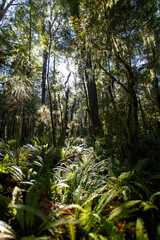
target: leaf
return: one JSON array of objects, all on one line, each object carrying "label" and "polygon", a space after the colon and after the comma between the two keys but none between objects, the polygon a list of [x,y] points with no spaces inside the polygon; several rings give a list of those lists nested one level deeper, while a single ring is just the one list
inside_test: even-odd
[{"label": "leaf", "polygon": [[153,203],[154,203],[154,200],[156,196],[160,196],[160,192],[157,192],[150,197],[150,202]]},{"label": "leaf", "polygon": [[79,220],[72,218],[68,217],[70,218],[63,218],[59,220],[53,221],[55,222],[50,222],[44,226],[44,229],[43,227],[42,231],[51,229],[62,225],[73,224],[79,224],[80,222]]},{"label": "leaf", "polygon": [[15,178],[20,181],[21,181],[24,175],[21,169],[17,166],[11,166],[13,167],[8,167],[8,168],[13,175],[14,177]]},{"label": "leaf", "polygon": [[13,229],[12,230],[11,226],[6,223],[2,221],[0,221],[0,232],[4,233],[5,234],[0,234],[0,239],[9,239],[7,238],[11,239],[14,239],[15,237],[15,233]]},{"label": "leaf", "polygon": [[31,236],[21,238],[21,240],[47,240],[52,238],[48,236],[35,237],[34,235],[29,235]]},{"label": "leaf", "polygon": [[114,189],[110,189],[110,190],[106,192],[102,195],[94,209],[94,212],[98,213],[98,214],[102,212],[106,206],[108,202],[112,200],[116,195],[117,197],[118,191]]},{"label": "leaf", "polygon": [[63,210],[75,208],[83,212],[85,212],[85,210],[80,206],[76,204],[72,204],[64,206],[58,210],[61,212],[63,211]]},{"label": "leaf", "polygon": [[55,186],[65,187],[69,187],[67,184],[63,183],[59,183]]},{"label": "leaf", "polygon": [[89,237],[91,237],[91,239],[98,240],[108,240],[108,238],[103,236],[99,234],[93,233],[89,233]]},{"label": "leaf", "polygon": [[[143,201],[139,200],[133,200],[131,201],[125,202],[125,203],[118,207],[114,209],[111,213],[109,217],[109,220],[111,220],[116,217],[118,217],[123,218],[123,214],[125,214],[126,215],[128,210],[130,209],[133,210],[130,212],[133,212],[137,210],[137,207],[135,210],[133,207],[134,207]],[[131,209],[132,207],[133,209]]]},{"label": "leaf", "polygon": [[35,209],[31,207],[26,205],[19,204],[17,205],[10,206],[10,208],[21,209],[26,211],[31,212],[40,217],[42,220],[47,221],[47,219],[45,215],[45,214],[42,213],[39,209]]},{"label": "leaf", "polygon": [[67,224],[67,228],[69,235],[70,240],[75,240],[76,238],[76,229],[74,225],[70,223],[71,224]]},{"label": "leaf", "polygon": [[4,158],[3,160],[4,162],[8,160],[9,158],[9,154],[7,153]]},{"label": "leaf", "polygon": [[136,234],[137,240],[149,240],[148,235],[144,227],[144,223],[142,219],[140,218],[138,218],[136,222]]},{"label": "leaf", "polygon": [[142,202],[141,205],[143,207],[143,211],[146,211],[150,209],[154,209],[158,210],[158,208],[154,205],[149,202]]},{"label": "leaf", "polygon": [[122,181],[127,179],[130,178],[131,174],[131,172],[125,172],[121,173],[121,174],[118,178],[118,179],[121,183]]}]

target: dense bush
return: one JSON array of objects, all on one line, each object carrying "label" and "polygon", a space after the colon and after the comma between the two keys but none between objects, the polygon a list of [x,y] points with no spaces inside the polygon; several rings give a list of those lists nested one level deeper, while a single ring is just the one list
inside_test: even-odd
[{"label": "dense bush", "polygon": [[15,149],[10,150],[8,144],[3,145],[2,152],[3,158],[1,162],[1,176],[7,176],[1,183],[0,203],[2,208],[1,215],[0,229],[1,233],[0,238],[7,239],[11,238],[18,239],[87,239],[140,239],[159,239],[158,235],[160,219],[159,214],[160,204],[160,193],[156,187],[154,190],[154,184],[160,176],[152,174],[149,168],[143,175],[143,167],[147,168],[145,159],[140,159],[131,171],[125,165],[121,165],[118,159],[114,156],[103,158],[107,151],[99,139],[94,145],[87,142],[86,139],[67,139],[64,147],[54,149],[47,145],[34,140],[33,145],[29,144],[24,146],[19,149],[19,156],[17,162]]}]

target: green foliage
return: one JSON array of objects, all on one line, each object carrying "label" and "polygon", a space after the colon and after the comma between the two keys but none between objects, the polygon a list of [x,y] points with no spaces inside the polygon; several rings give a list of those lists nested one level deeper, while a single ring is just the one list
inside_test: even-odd
[{"label": "green foliage", "polygon": [[61,0],[61,1],[65,8],[66,4],[68,6],[70,11],[70,15],[75,16],[77,16],[78,18],[79,14],[79,10],[80,0],[75,0],[77,1],[73,0],[68,1],[70,0]]},{"label": "green foliage", "polygon": [[8,218],[11,217],[10,211],[8,209],[8,205],[9,205],[11,201],[11,197],[5,196],[4,195],[0,193],[0,199],[1,213],[1,220],[3,221],[7,221]]},{"label": "green foliage", "polygon": [[[65,146],[57,150],[50,147],[46,140],[33,139],[33,145],[28,144],[19,149],[19,166],[13,164],[6,169],[17,181],[17,185],[12,192],[12,199],[8,197],[8,202],[4,207],[5,210],[9,205],[9,211],[13,217],[13,222],[14,234],[19,233],[22,239],[50,239],[51,235],[58,239],[91,239],[119,239],[123,240],[128,239],[149,239],[151,234],[146,222],[159,221],[159,192],[153,192],[147,187],[146,179],[141,179],[140,170],[144,163],[140,162],[130,171],[123,171],[123,166],[118,170],[122,172],[119,174],[113,170],[110,158],[103,159],[100,150],[102,145],[97,142],[95,148],[91,147],[82,139],[70,139],[65,142]],[[51,163],[53,158],[52,154],[61,159],[55,168]],[[8,215],[6,215],[4,220],[8,221]],[[12,152],[14,157],[15,151],[13,147]],[[10,234],[10,228],[5,233]],[[1,230],[5,239],[4,230]],[[7,162],[10,156],[8,153]],[[6,198],[2,195],[2,200]],[[3,150],[5,153],[5,146]]]},{"label": "green foliage", "polygon": [[138,240],[149,240],[148,236],[144,227],[144,223],[142,219],[140,218],[138,218],[136,222],[136,236]]},{"label": "green foliage", "polygon": [[0,239],[15,239],[16,235],[16,234],[12,228],[11,227],[11,226],[2,221],[0,221],[0,231],[2,234],[0,237]]}]

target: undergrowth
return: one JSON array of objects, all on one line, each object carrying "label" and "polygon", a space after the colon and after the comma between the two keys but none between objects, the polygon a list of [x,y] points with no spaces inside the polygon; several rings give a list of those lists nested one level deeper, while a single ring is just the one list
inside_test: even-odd
[{"label": "undergrowth", "polygon": [[140,158],[136,165],[131,169],[124,163],[122,164],[115,153],[110,156],[101,139],[97,140],[94,144],[89,144],[86,139],[78,138],[66,139],[64,146],[55,149],[50,145],[37,139],[32,140],[32,144],[28,144],[18,149],[18,155],[13,141],[0,143],[1,155],[0,178],[1,182],[0,187],[0,204],[1,208],[0,235],[0,239],[20,239],[24,240],[43,239],[99,240],[100,239],[121,240],[145,240],[160,239],[160,193],[158,187],[158,183],[160,176],[156,170],[152,171],[147,167],[149,155],[144,159]]}]

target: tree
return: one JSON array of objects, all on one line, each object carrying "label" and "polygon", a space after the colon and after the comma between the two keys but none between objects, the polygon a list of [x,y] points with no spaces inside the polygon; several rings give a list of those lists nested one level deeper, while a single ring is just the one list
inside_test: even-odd
[{"label": "tree", "polygon": [[[150,25],[150,35],[159,28],[153,24],[154,19],[157,25],[157,1],[149,1],[142,4],[140,1],[125,1],[121,0],[115,1],[92,1],[82,1],[78,18],[74,17],[72,18],[78,46],[80,50],[85,49],[85,51],[90,53],[92,61],[92,65],[94,65],[98,76],[97,85],[97,89],[102,78],[105,76],[106,80],[103,85],[106,86],[106,93],[109,97],[112,104],[107,106],[110,108],[112,106],[114,109],[119,122],[123,125],[123,131],[116,130],[120,134],[118,138],[123,135],[126,140],[128,151],[128,157],[132,166],[137,160],[139,145],[139,131],[140,127],[139,122],[139,113],[138,98],[142,93],[142,84],[145,77],[146,77],[142,69],[145,70],[144,61],[146,61],[146,56],[144,52],[145,47],[141,36],[143,28],[147,29]],[[158,104],[159,101],[159,91],[157,70],[152,68],[154,87],[153,87]],[[155,63],[158,60],[154,53],[153,48],[152,49],[152,59]],[[120,98],[125,111],[123,111],[118,107]],[[107,123],[110,132],[110,125],[113,123]],[[149,14],[149,20],[145,17]],[[111,111],[106,111],[111,115]],[[110,118],[107,117],[106,120]]]},{"label": "tree", "polygon": [[2,21],[7,11],[11,5],[12,5],[15,0],[10,0],[9,4],[8,2],[7,4],[7,0],[2,0],[2,4],[0,6],[0,21]]}]

